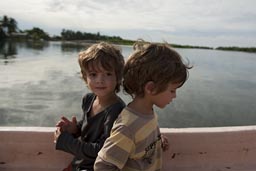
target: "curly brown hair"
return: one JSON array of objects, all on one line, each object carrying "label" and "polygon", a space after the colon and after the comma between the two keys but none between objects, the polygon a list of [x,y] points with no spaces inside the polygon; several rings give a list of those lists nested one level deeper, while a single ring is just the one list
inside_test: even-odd
[{"label": "curly brown hair", "polygon": [[181,56],[173,49],[166,43],[161,44],[159,43],[148,43],[143,41],[139,41],[134,44],[134,51],[129,57],[125,64],[123,78],[123,83],[124,91],[129,94],[133,97],[137,96],[144,97],[144,88],[147,82],[152,81],[156,84],[156,94],[161,92],[165,90],[169,83],[176,83],[180,84],[179,88],[185,83],[188,78],[188,69],[193,68],[183,63]]},{"label": "curly brown hair", "polygon": [[121,53],[121,49],[116,46],[113,45],[106,42],[102,42],[95,44],[91,45],[88,49],[79,53],[78,61],[81,69],[81,73],[84,80],[87,84],[86,80],[87,76],[88,68],[89,65],[94,69],[98,70],[101,65],[105,70],[110,71],[114,71],[116,75],[117,83],[115,90],[117,92],[121,91],[120,90],[120,86],[122,81],[122,77],[124,65],[124,58],[122,54]]}]

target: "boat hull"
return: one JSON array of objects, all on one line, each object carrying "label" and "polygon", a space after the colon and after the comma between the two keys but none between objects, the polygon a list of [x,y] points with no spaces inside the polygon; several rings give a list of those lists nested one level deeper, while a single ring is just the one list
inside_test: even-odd
[{"label": "boat hull", "polygon": [[[255,160],[256,156],[256,126],[244,126],[242,127],[228,127],[206,128],[187,128],[175,129],[161,128],[161,132],[168,137],[170,149],[164,153],[163,164],[163,171],[224,171],[228,170],[237,171],[256,171],[256,164]],[[61,171],[72,159],[72,155],[68,154],[64,152],[55,150],[55,146],[53,142],[53,132],[55,128],[51,127],[0,127],[0,135],[1,139],[0,146],[0,171]]]}]

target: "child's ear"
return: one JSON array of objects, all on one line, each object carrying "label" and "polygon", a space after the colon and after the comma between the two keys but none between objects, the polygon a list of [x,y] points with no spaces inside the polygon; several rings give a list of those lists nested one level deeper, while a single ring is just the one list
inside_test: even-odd
[{"label": "child's ear", "polygon": [[150,82],[147,82],[144,89],[145,93],[153,95],[151,94],[154,94],[155,90],[155,83],[152,81],[148,81]]}]

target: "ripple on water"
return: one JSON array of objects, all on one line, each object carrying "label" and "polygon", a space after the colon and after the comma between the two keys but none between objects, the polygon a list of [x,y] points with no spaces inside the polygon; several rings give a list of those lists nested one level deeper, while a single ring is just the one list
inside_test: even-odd
[{"label": "ripple on water", "polygon": [[36,105],[30,104],[32,105],[25,105],[24,108],[27,109],[32,109],[33,110],[38,109],[42,109],[49,108],[49,106],[45,105]]}]

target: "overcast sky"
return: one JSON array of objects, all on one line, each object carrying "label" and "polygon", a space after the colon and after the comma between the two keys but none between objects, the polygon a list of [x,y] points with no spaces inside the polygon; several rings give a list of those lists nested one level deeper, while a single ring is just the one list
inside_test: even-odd
[{"label": "overcast sky", "polygon": [[123,38],[135,40],[139,38],[149,41],[166,41],[170,43],[186,45],[211,46],[211,47],[224,46],[238,46],[243,47],[252,46],[256,47],[256,0],[0,0],[0,16],[6,15],[15,19],[18,23],[19,28],[23,30],[38,27],[51,35],[59,35],[62,29],[71,29],[75,31],[98,33],[113,36],[119,36]]}]

